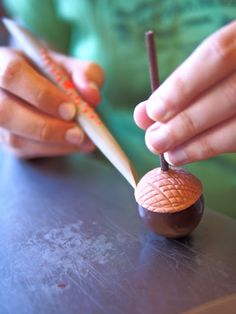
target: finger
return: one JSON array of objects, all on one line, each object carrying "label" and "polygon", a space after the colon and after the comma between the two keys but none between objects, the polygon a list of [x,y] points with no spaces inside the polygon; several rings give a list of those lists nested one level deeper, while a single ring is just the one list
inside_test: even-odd
[{"label": "finger", "polygon": [[224,78],[235,71],[236,67],[235,58],[236,60],[236,21],[234,21],[217,32],[204,41],[182,65],[151,95],[147,102],[147,112],[150,118],[154,120],[163,122],[168,120],[174,116],[189,104],[193,99]]},{"label": "finger", "polygon": [[90,61],[80,60],[76,58],[69,57],[65,55],[53,52],[50,52],[51,56],[61,65],[65,67],[68,72],[72,75],[76,68],[79,69],[86,74],[86,76],[89,80],[94,82],[98,87],[102,87],[102,86],[104,82],[104,72],[100,65]]},{"label": "finger", "polygon": [[68,57],[64,55],[53,52],[51,54],[54,59],[69,72],[77,88],[82,97],[90,104],[95,106],[101,101],[100,90],[104,82],[104,72],[102,68],[97,64],[93,62],[89,61],[79,60],[74,58]]},{"label": "finger", "polygon": [[193,104],[160,127],[160,123],[158,124],[158,128],[154,125],[149,128],[146,137],[146,142],[157,152],[162,153],[175,147],[183,143],[206,130],[228,119],[236,114],[236,72],[221,83],[218,84],[202,97],[197,99]]},{"label": "finger", "polygon": [[100,92],[99,88],[102,86],[104,79],[104,75],[103,71],[100,66],[96,64],[91,62],[87,62],[82,65],[81,66],[76,68],[72,73],[72,78],[82,97],[92,105],[96,105],[100,103],[101,99]]},{"label": "finger", "polygon": [[177,166],[189,163],[196,161],[210,158],[218,155],[224,153],[229,153],[236,152],[236,137],[231,135],[236,133],[236,115],[234,117],[217,126],[175,149],[166,153],[165,156],[169,163]]},{"label": "finger", "polygon": [[36,141],[52,143],[57,144],[63,144],[70,143],[76,145],[80,145],[84,139],[84,135],[81,129],[74,123],[61,120],[51,117],[40,112],[22,101],[14,96],[10,95],[6,92],[0,90],[0,126],[11,131],[16,134]]},{"label": "finger", "polygon": [[67,97],[56,87],[48,80],[42,76],[26,62],[22,56],[9,49],[2,48],[0,51],[0,87],[22,99],[39,109],[39,110],[54,116],[65,120],[69,120],[73,119],[76,113],[76,108],[74,104],[70,103]]},{"label": "finger", "polygon": [[154,123],[154,121],[150,119],[146,112],[146,101],[142,102],[135,107],[134,114],[134,118],[135,122],[140,128],[145,130],[149,127]]},{"label": "finger", "polygon": [[85,74],[88,80],[94,82],[97,86],[101,88],[104,82],[104,72],[100,65],[90,61],[86,61],[88,62],[83,62],[83,64],[81,67],[81,69]]},{"label": "finger", "polygon": [[91,105],[95,106],[99,104],[101,100],[100,91],[96,84],[93,82],[89,81],[87,77],[79,70],[78,71],[74,71],[72,78],[80,94],[84,99],[86,101]]},{"label": "finger", "polygon": [[30,158],[47,157],[68,155],[69,154],[77,152],[86,153],[93,151],[95,147],[91,141],[87,138],[80,146],[81,147],[70,145],[55,145],[42,143],[30,140],[14,134],[8,131],[1,128],[0,131],[0,142],[3,147],[7,150],[12,152],[18,157],[27,159]]}]

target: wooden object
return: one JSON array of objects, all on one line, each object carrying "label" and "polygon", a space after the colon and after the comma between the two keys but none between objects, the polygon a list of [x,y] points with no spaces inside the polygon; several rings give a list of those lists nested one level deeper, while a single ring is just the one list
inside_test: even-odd
[{"label": "wooden object", "polygon": [[[146,44],[148,57],[150,79],[151,89],[153,93],[159,86],[160,84],[159,78],[158,67],[156,50],[155,43],[154,33],[153,31],[149,31],[145,33]],[[160,161],[161,169],[164,171],[168,171],[169,165],[168,167],[168,163],[165,159],[164,154],[160,154]]]}]

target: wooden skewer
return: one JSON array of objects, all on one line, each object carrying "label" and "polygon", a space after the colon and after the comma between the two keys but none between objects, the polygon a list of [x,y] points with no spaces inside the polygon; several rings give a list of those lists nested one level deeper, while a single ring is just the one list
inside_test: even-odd
[{"label": "wooden skewer", "polygon": [[[152,92],[154,92],[159,86],[160,85],[159,80],[158,67],[156,55],[155,41],[154,37],[154,33],[153,31],[149,31],[145,33],[146,42],[148,57],[149,65],[149,69],[151,88]],[[168,171],[169,167],[169,165],[165,159],[164,154],[160,154],[160,163],[162,171]]]},{"label": "wooden skewer", "polygon": [[93,108],[80,97],[74,84],[66,72],[52,59],[47,50],[30,32],[13,21],[7,18],[1,19],[11,35],[17,40],[27,57],[37,66],[39,70],[55,84],[77,105],[78,113],[76,116],[76,120],[82,127],[85,132],[111,163],[115,166],[131,185],[134,189],[136,186],[137,178],[135,170],[128,158],[115,139],[103,123]]}]

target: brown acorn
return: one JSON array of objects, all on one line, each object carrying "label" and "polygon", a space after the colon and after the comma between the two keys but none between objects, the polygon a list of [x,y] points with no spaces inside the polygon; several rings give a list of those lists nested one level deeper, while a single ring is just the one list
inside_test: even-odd
[{"label": "brown acorn", "polygon": [[135,196],[136,200],[139,205],[139,213],[141,217],[149,227],[151,229],[158,234],[170,238],[179,238],[188,235],[191,231],[195,229],[201,220],[204,208],[204,202],[202,192],[202,183],[193,175],[182,168],[170,167],[167,171],[164,171],[160,168],[156,168],[147,173],[139,182],[135,191]]},{"label": "brown acorn", "polygon": [[[204,208],[204,201],[202,193],[202,184],[194,175],[181,168],[171,167],[166,161],[163,154],[160,154],[160,163],[161,167],[154,169],[146,174],[139,182],[135,191],[135,196],[136,200],[139,205],[139,214],[148,226],[155,232],[163,236],[171,238],[179,238],[187,235],[194,230],[201,220]],[[154,32],[149,30],[145,35],[148,55],[151,89],[153,93],[159,86],[159,79],[155,45]]]}]

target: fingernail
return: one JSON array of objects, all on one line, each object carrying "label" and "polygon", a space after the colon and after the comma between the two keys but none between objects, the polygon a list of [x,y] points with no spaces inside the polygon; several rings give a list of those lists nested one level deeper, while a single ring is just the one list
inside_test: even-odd
[{"label": "fingernail", "polygon": [[169,153],[168,156],[168,160],[169,158],[172,162],[170,163],[177,165],[181,165],[187,162],[188,161],[188,157],[186,153],[183,149],[176,149],[176,150]]},{"label": "fingernail", "polygon": [[63,118],[65,120],[72,120],[74,117],[76,113],[76,108],[74,104],[70,103],[62,103],[59,108],[59,113],[62,119]]},{"label": "fingernail", "polygon": [[73,127],[75,128],[69,129],[66,133],[66,140],[70,143],[76,145],[80,145],[82,142],[84,138],[84,136],[82,132],[78,127]]},{"label": "fingernail", "polygon": [[153,120],[156,121],[165,121],[171,117],[172,113],[172,112],[167,109],[169,108],[166,108],[166,104],[158,97],[150,97],[150,98],[147,102],[147,107],[148,113]]},{"label": "fingernail", "polygon": [[161,127],[160,128],[156,130],[152,130],[147,134],[147,138],[150,143],[150,144],[157,152],[161,152],[165,151],[168,147],[169,145],[169,141],[168,134],[165,129],[166,128]]}]

